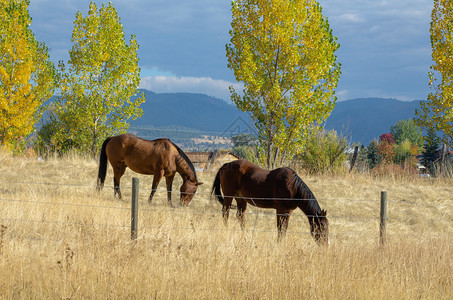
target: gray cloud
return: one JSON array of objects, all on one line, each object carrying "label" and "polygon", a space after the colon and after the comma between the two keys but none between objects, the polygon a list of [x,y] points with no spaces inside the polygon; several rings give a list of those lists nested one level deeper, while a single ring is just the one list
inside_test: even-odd
[{"label": "gray cloud", "polygon": [[423,0],[417,1],[349,1],[327,0],[320,3],[325,8],[324,12],[329,18],[334,34],[338,36],[341,47],[338,53],[339,60],[342,64],[342,75],[339,85],[339,89],[348,91],[347,98],[362,97],[391,97],[404,100],[426,98],[428,87],[426,80],[430,62],[429,27],[432,1]]},{"label": "gray cloud", "polygon": [[[356,0],[347,1],[331,0],[320,0],[324,16],[328,17],[333,33],[337,36],[341,46],[337,57],[342,66],[342,75],[337,92],[338,97],[344,99],[359,97],[395,97],[401,99],[416,99],[425,98],[428,92],[427,75],[431,63],[429,37],[430,14],[432,7],[432,0],[412,0],[388,1]],[[225,83],[234,83],[234,76],[226,66],[225,45],[229,39],[228,31],[230,27],[230,1],[195,0],[191,1],[163,0],[150,1],[138,0],[113,0],[113,4],[119,13],[127,38],[132,34],[136,35],[139,46],[140,65],[143,70],[150,69],[162,70],[165,76],[159,79],[143,78],[142,85],[169,91],[185,91],[202,92],[209,90],[211,95],[225,95]],[[52,61],[67,60],[67,53],[71,46],[71,37],[75,12],[80,11],[86,16],[90,0],[32,0],[29,9],[33,19],[31,28],[39,40],[44,42],[49,47]],[[215,97],[230,98],[226,95]],[[98,8],[103,4],[99,1]],[[201,78],[198,82],[194,78]]]}]

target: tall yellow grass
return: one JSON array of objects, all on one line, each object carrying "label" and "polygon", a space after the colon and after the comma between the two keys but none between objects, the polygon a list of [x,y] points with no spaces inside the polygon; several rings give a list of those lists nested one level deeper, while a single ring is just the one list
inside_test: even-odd
[{"label": "tall yellow grass", "polygon": [[[236,298],[291,299],[378,299],[453,298],[453,193],[452,180],[386,176],[377,178],[365,175],[326,176],[322,177],[300,174],[318,198],[321,207],[327,209],[330,223],[331,245],[327,248],[318,247],[310,236],[306,219],[299,210],[291,219],[286,239],[278,244],[273,210],[248,209],[246,231],[241,231],[233,211],[227,228],[223,225],[220,204],[208,198],[214,173],[199,172],[199,176],[205,183],[198,191],[190,207],[171,209],[165,205],[165,185],[161,183],[157,196],[151,205],[147,204],[152,178],[127,171],[122,181],[124,201],[113,198],[112,171],[109,167],[106,187],[98,194],[94,189],[98,162],[73,155],[41,161],[36,159],[13,157],[2,151],[0,158],[0,298],[9,299],[107,298],[122,299],[126,298],[143,299],[155,298],[198,299]],[[130,194],[131,177],[140,177],[139,229],[137,241],[130,241]],[[379,246],[379,197],[382,190],[388,191],[387,245]],[[174,184],[174,202],[178,201],[180,181]]]}]

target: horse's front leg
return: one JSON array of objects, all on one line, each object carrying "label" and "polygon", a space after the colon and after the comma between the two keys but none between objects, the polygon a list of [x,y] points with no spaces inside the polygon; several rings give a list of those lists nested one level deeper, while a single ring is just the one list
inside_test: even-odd
[{"label": "horse's front leg", "polygon": [[175,207],[172,203],[171,199],[172,191],[172,186],[175,174],[170,176],[166,177],[167,195],[167,202],[169,206],[174,207]]},{"label": "horse's front leg", "polygon": [[236,197],[237,209],[237,217],[240,223],[242,231],[243,230],[245,229],[245,213],[247,206],[247,202],[241,199],[242,200],[238,200]]},{"label": "horse's front leg", "polygon": [[152,199],[157,189],[159,183],[164,174],[164,170],[158,170],[154,175],[153,180],[151,193],[148,201],[150,205],[152,203]]},{"label": "horse's front leg", "polygon": [[292,211],[284,210],[277,210],[277,221],[278,237],[277,241],[279,242],[286,236],[286,232],[288,227],[289,219],[291,215]]}]

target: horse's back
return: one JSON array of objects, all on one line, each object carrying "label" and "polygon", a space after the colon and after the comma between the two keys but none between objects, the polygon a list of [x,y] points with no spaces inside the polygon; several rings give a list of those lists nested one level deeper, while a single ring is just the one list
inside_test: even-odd
[{"label": "horse's back", "polygon": [[124,134],[112,137],[107,145],[110,153],[115,152],[124,155],[130,154],[132,153],[137,154],[148,155],[153,152],[160,152],[169,151],[173,150],[173,143],[168,139],[164,138],[153,140],[146,140],[131,134]]},{"label": "horse's back", "polygon": [[234,191],[234,193],[244,197],[272,197],[274,193],[273,190],[275,186],[273,175],[275,172],[264,169],[244,159],[240,159],[229,163],[224,164],[221,169],[221,183],[227,190]]},{"label": "horse's back", "polygon": [[153,174],[155,170],[164,169],[171,169],[171,173],[176,168],[174,165],[174,159],[172,159],[178,152],[171,141],[167,139],[146,140],[131,134],[123,134],[111,138],[106,147],[106,150],[108,158],[111,163],[120,162],[125,163],[130,168],[138,173],[149,174]]},{"label": "horse's back", "polygon": [[255,165],[248,161],[243,159],[239,159],[231,162],[226,163],[221,167],[219,171],[221,184],[224,189],[233,190],[231,189],[237,190],[240,186],[244,176],[250,169],[256,167]]},{"label": "horse's back", "polygon": [[257,166],[247,160],[243,159],[239,159],[225,164],[221,168],[221,172],[225,177],[238,179],[240,181],[245,178],[253,176],[265,176],[270,172]]},{"label": "horse's back", "polygon": [[288,167],[282,167],[273,170],[269,172],[269,179],[270,179],[275,182],[283,183],[287,183],[293,179],[295,175],[295,171]]},{"label": "horse's back", "polygon": [[296,193],[296,189],[294,189],[294,180],[297,175],[295,171],[288,167],[281,167],[270,171],[268,180],[274,185],[274,197],[279,198],[294,198]]},{"label": "horse's back", "polygon": [[237,195],[243,197],[252,198],[255,200],[247,202],[260,207],[276,207],[269,199],[275,199],[282,198],[286,199],[295,197],[295,191],[291,185],[294,179],[295,173],[292,169],[286,167],[275,169],[271,171],[259,167],[246,160],[235,160],[222,166],[221,173],[221,184],[224,191],[231,195]]}]

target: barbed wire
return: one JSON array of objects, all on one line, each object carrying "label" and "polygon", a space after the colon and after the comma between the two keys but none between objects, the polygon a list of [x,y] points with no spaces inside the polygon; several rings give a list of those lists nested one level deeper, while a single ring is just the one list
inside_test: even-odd
[{"label": "barbed wire", "polygon": [[[378,239],[378,236],[369,237],[371,235],[363,232],[357,233],[329,233],[329,237],[333,240],[342,240],[346,237],[350,238],[356,236],[368,237],[372,239]],[[21,240],[36,241],[41,241],[61,243],[69,240],[66,238],[59,239],[43,237],[37,233],[33,233],[39,235],[39,237],[24,237],[16,238]],[[430,233],[430,238],[449,238],[453,235],[450,233]],[[242,230],[220,229],[209,229],[209,231],[220,231],[225,230],[233,232],[249,232],[246,230]],[[136,240],[130,240],[129,243],[136,243],[137,240],[149,240],[150,238],[144,235],[140,235]],[[296,234],[300,234],[303,232],[289,231],[286,233],[289,235]],[[180,230],[180,228],[174,227],[176,228],[167,227],[161,229],[172,230]],[[252,232],[260,234],[262,232]],[[205,229],[196,229],[201,231]],[[269,246],[273,248],[273,246]],[[273,232],[276,233],[276,231]]]},{"label": "barbed wire", "polygon": [[[147,234],[146,230],[150,229],[155,230],[171,231],[172,230],[180,230],[196,232],[197,231],[208,231],[215,232],[223,231],[237,233],[235,232],[246,233],[267,233],[278,234],[278,229],[257,229],[256,226],[242,229],[240,228],[232,228],[225,226],[221,228],[211,228],[195,227],[192,223],[191,226],[165,226],[161,225],[151,226],[140,226],[136,229],[140,232],[146,231],[141,236],[142,239]],[[60,221],[38,220],[12,218],[0,218],[0,220],[4,221],[20,223],[28,222],[29,223],[54,224],[61,225],[91,226],[127,229],[131,229],[130,225],[109,224],[95,223],[82,222]],[[346,232],[330,232],[328,236],[332,239],[338,239],[346,236],[350,237],[355,236],[370,236],[370,232],[358,231],[348,231]],[[306,230],[298,231],[300,230],[287,230],[286,234],[298,234],[310,235],[310,232]],[[450,236],[453,234],[446,232],[436,232],[429,235],[442,236]],[[25,238],[23,239],[38,240],[62,241],[65,239],[55,240],[57,239],[37,238]],[[379,234],[377,232],[372,235],[377,238]]]},{"label": "barbed wire", "polygon": [[[130,208],[126,207],[86,204],[61,202],[42,201],[0,197],[0,201],[44,205],[53,205],[95,208],[106,209],[129,210]],[[128,225],[88,223],[84,222],[56,221],[52,220],[39,220],[1,217],[0,220],[7,222],[28,222],[48,224],[64,224],[82,226],[88,225],[93,226],[99,226],[119,228],[132,228]],[[206,214],[223,215],[226,213],[220,210],[215,212],[201,208],[191,209],[157,208],[152,208],[146,207],[139,209],[141,213],[169,212],[173,214],[178,213],[189,214]],[[278,230],[273,230],[257,229],[258,217],[279,216],[285,216],[288,214],[278,214],[268,211],[251,211],[249,210],[244,213],[247,216],[255,216],[255,226],[251,229],[239,229],[234,231],[263,233],[274,232]],[[29,182],[25,181],[17,182],[10,182],[0,181],[0,183],[15,184],[38,185],[52,186],[83,187],[97,188],[97,185],[77,184],[68,184],[45,182]],[[137,229],[143,230],[150,229],[183,230],[192,230],[215,231],[226,230],[223,228],[195,228],[192,223],[190,227],[184,227],[172,226],[168,227],[158,226],[141,226]],[[338,215],[330,215],[328,219],[335,220],[342,219],[363,221],[364,220],[370,220],[379,221],[379,216]],[[413,200],[402,199],[390,201],[390,203],[395,203],[397,207],[401,204],[412,206],[416,205],[420,206],[438,208],[434,205],[417,203]],[[369,199],[321,199],[324,201],[358,201],[362,202],[364,201],[378,203],[379,199],[367,200]],[[452,218],[447,216],[440,218],[424,218],[425,222],[440,222],[444,221],[449,222],[453,222]],[[388,222],[399,222],[403,223],[407,220],[396,217],[388,217]],[[291,215],[297,218],[315,217],[315,215],[296,214]],[[317,199],[305,199],[279,198],[279,200],[288,200],[292,201],[297,200],[315,201]],[[256,200],[276,200],[272,198],[254,198]],[[289,231],[287,233],[295,233],[304,234],[308,232],[302,231],[293,232]],[[343,233],[336,234],[340,236],[347,234],[351,235],[351,232]],[[237,197],[239,199],[250,199],[250,197]],[[152,189],[141,189],[145,191],[152,191]],[[195,194],[193,193],[188,193],[180,192],[180,194]],[[442,206],[450,206],[443,203]],[[106,187],[115,188],[112,186],[104,186]]]},{"label": "barbed wire", "polygon": [[[207,192],[210,199],[219,196],[223,198],[228,197],[232,197],[238,199],[264,201],[273,201],[277,200],[284,201],[318,201],[327,202],[334,201],[357,202],[366,202],[379,203],[380,199],[379,198],[373,199],[352,199],[338,198],[334,199],[320,198],[309,198],[305,199],[299,198],[283,198],[261,197],[253,197],[233,196],[212,194],[209,190],[207,191],[191,193],[178,191],[178,192],[172,190],[171,193],[178,193],[184,195],[191,195],[206,196]],[[0,181],[0,184],[14,184],[37,185],[65,187],[76,187],[91,188],[95,190],[102,188],[115,189],[115,186],[111,185],[103,185],[74,183],[75,184],[60,183],[44,182],[22,181]],[[432,204],[418,203],[417,200],[398,199],[396,200],[388,199],[389,203],[415,206],[432,207],[438,207]],[[167,193],[170,191],[160,188],[156,189],[146,188],[140,188],[140,191],[151,193],[153,191],[159,191],[163,193]],[[120,187],[123,189],[131,189],[132,185],[125,185]],[[442,203],[441,206],[453,207],[453,204],[447,203]],[[453,203],[453,199],[445,199],[444,201]],[[159,195],[155,195],[155,197],[159,197]]]},{"label": "barbed wire", "polygon": [[[56,205],[64,206],[83,207],[107,209],[130,210],[130,207],[109,206],[99,205],[85,204],[61,202],[39,201],[20,199],[14,199],[0,198],[0,201],[33,204]],[[140,212],[144,213],[153,212],[165,212],[175,214],[185,214],[189,213],[196,214],[212,214],[223,215],[226,213],[222,211],[208,211],[200,209],[184,209],[187,207],[182,207],[182,209],[172,208],[140,208]],[[379,220],[379,216],[368,216],[346,215],[329,215],[327,219],[337,219],[360,220]],[[244,215],[255,216],[287,216],[287,214],[278,214],[272,211],[251,211],[249,210],[244,212]],[[300,217],[304,218],[317,217],[317,215],[295,213],[290,215],[293,217]],[[426,221],[453,221],[453,219],[447,218],[426,219]],[[389,222],[398,220],[396,218],[388,217]],[[404,218],[399,220],[403,222]]]},{"label": "barbed wire", "polygon": [[27,219],[9,218],[5,218],[1,217],[0,220],[4,221],[15,222],[24,222],[37,223],[52,224],[56,224],[77,225],[89,225],[107,227],[128,228],[132,227],[129,225],[109,224],[90,223],[82,222],[58,221],[50,220],[52,221],[46,220],[39,220]]},{"label": "barbed wire", "polygon": [[[107,206],[86,204],[71,203],[61,202],[37,201],[28,200],[20,199],[14,199],[0,198],[0,201],[9,202],[23,203],[34,204],[57,205],[64,206],[87,207],[92,208],[113,209],[124,210],[130,210],[130,207]],[[163,208],[158,209],[150,208],[141,208],[140,211],[143,212],[170,212],[173,214],[185,213],[202,214],[226,214],[221,211],[214,211],[196,210],[192,209],[188,210],[184,210],[185,206],[183,209],[167,208],[169,209]],[[243,213],[246,215],[257,215],[255,214],[266,216],[285,216],[288,214],[279,214],[268,212],[255,212],[247,211]],[[377,217],[344,216],[329,216],[329,218],[342,218],[346,217],[350,218],[371,219],[376,219]],[[294,214],[291,216],[317,217],[317,215],[310,215]]]},{"label": "barbed wire", "polygon": [[[227,227],[219,228],[211,228],[195,227],[191,221],[191,226],[164,226],[160,225],[156,226],[140,226],[136,229],[141,232],[148,229],[169,230],[206,231],[219,231],[255,233],[278,233],[277,229],[257,229],[257,221],[259,216],[274,216],[279,215],[274,213],[259,211],[254,212],[246,212],[245,215],[256,215],[255,226],[243,229],[232,229]],[[16,223],[23,222],[47,224],[86,226],[87,225],[91,226],[130,229],[131,225],[110,224],[87,222],[74,222],[66,220],[64,221],[9,218],[1,217],[0,220],[7,222],[12,222]],[[139,211],[144,212],[163,212],[191,214],[212,214],[223,215],[221,211],[217,212],[202,210],[170,209],[159,208],[161,209],[144,208]],[[29,203],[57,205],[79,206],[83,206],[101,208],[109,208],[125,210],[129,210],[129,208],[104,206],[91,205],[67,203],[56,203],[44,201],[38,201],[5,199],[9,201],[24,202]],[[329,235],[333,238],[348,236],[369,236],[370,234],[362,231],[358,232],[352,231],[338,233],[332,232]],[[338,219],[342,218],[363,220],[364,219],[378,220],[378,217],[346,216],[329,216],[329,219]],[[288,230],[286,234],[309,234],[307,230],[301,231]],[[433,221],[439,222],[444,220],[453,222],[453,219],[443,219],[437,218],[435,219],[425,219],[426,222]],[[396,218],[388,218],[389,223],[397,221],[406,221]],[[302,214],[296,214],[292,217],[307,217]],[[439,235],[452,234],[450,233],[435,233]],[[6,201],[3,197],[1,200]]]},{"label": "barbed wire", "polygon": [[[93,184],[64,184],[58,183],[36,182],[31,182],[21,181],[15,182],[7,181],[9,182],[4,181],[0,181],[0,183],[9,184],[22,184],[39,185],[54,186],[81,187],[89,187],[95,189],[104,188],[109,188],[113,189],[116,187],[105,185],[101,186]],[[234,196],[235,199],[248,199],[269,201],[273,201],[277,199],[283,201],[319,201],[315,198],[309,198],[305,199],[299,198],[287,198],[255,197],[248,197]],[[204,193],[191,192],[191,193],[187,192],[183,192],[179,191],[180,194],[187,195],[194,195],[198,194],[199,195]],[[146,188],[142,188],[139,190],[151,193],[152,191],[156,191],[159,189]],[[230,196],[212,194],[209,192],[212,197],[216,197],[220,196],[224,198],[227,197],[234,197]],[[122,186],[122,189],[130,188],[133,186]],[[376,201],[374,200],[357,200],[360,201]],[[166,190],[164,191],[167,193],[170,191]],[[171,192],[174,193],[173,189]]]},{"label": "barbed wire", "polygon": [[[63,186],[70,187],[90,187],[92,188],[101,187],[96,185],[90,184],[79,184],[81,183],[74,184],[60,183],[40,182],[33,182],[19,181],[15,182],[9,181],[0,181],[0,184],[21,184],[38,185],[55,186],[59,186],[59,187]],[[104,186],[107,187],[109,186]]]},{"label": "barbed wire", "polygon": [[[226,213],[220,210],[217,211],[211,211],[191,209],[186,211],[184,209],[180,209],[168,208],[169,209],[162,208],[158,209],[150,208],[140,208],[140,211],[145,212],[169,212],[173,214],[177,214],[179,213],[183,214],[187,213],[200,214],[206,214],[223,215]],[[264,216],[269,217],[282,216],[286,216],[289,214],[279,214],[274,211],[266,209],[268,210],[258,210],[254,212],[247,210],[244,213],[245,216]],[[345,216],[337,216],[333,215],[328,217],[328,219],[340,219],[344,218],[353,219],[367,219],[378,220],[380,216],[372,216],[368,217],[364,216],[351,216],[353,215]],[[317,217],[317,215],[310,214],[306,215],[298,212],[299,213],[291,214],[292,219],[293,217],[300,218],[298,217],[304,218]],[[260,209],[262,208],[256,207],[254,209]]]},{"label": "barbed wire", "polygon": [[126,207],[106,206],[97,205],[83,204],[70,203],[60,202],[40,201],[36,201],[19,199],[12,199],[0,198],[0,201],[9,202],[25,203],[32,204],[42,204],[53,205],[70,206],[81,207],[98,208],[111,209],[130,210],[130,207]]}]

